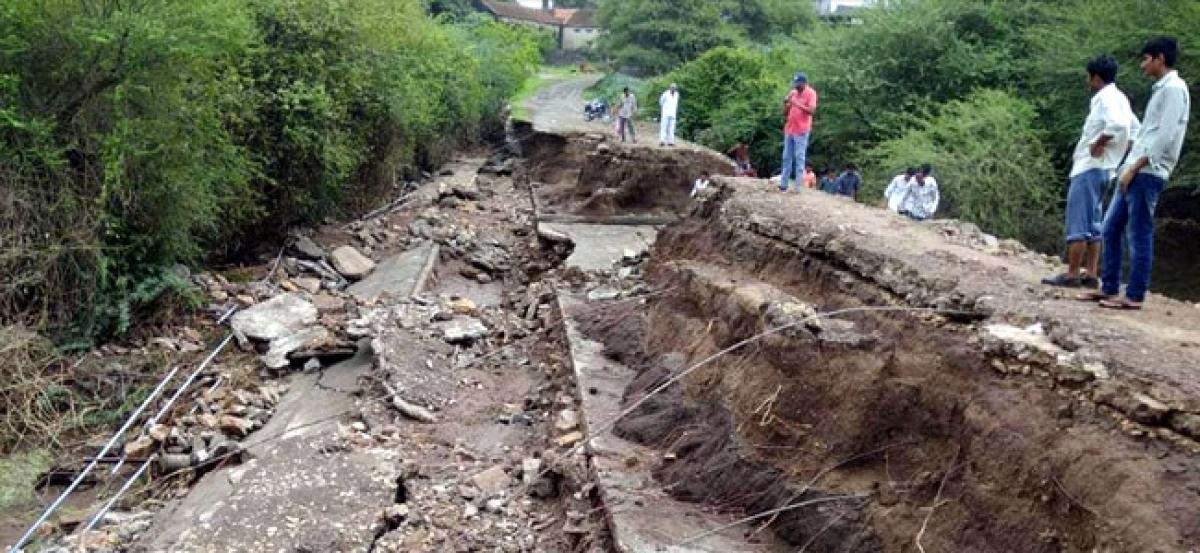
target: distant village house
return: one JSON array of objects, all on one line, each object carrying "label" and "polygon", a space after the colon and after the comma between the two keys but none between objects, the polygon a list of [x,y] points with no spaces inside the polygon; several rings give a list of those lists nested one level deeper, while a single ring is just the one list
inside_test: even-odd
[{"label": "distant village house", "polygon": [[541,7],[532,7],[513,2],[494,0],[479,0],[479,8],[490,14],[498,20],[516,24],[530,25],[549,30],[555,34],[559,49],[569,51],[585,50],[600,34],[600,30],[596,10],[583,8],[577,9],[553,8],[553,0],[541,0]]}]

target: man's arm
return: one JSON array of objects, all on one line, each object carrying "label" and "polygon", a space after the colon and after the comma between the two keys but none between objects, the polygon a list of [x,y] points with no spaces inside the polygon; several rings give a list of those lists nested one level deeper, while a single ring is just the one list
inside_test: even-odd
[{"label": "man's arm", "polygon": [[1175,137],[1184,131],[1183,118],[1187,108],[1186,91],[1178,89],[1168,89],[1160,92],[1164,95],[1160,117],[1153,121],[1149,120],[1143,122],[1144,132],[1142,133],[1148,140],[1141,149],[1144,154],[1131,161],[1120,179],[1121,191],[1126,191],[1134,176],[1147,166],[1161,164],[1164,157],[1169,155],[1168,149]]}]

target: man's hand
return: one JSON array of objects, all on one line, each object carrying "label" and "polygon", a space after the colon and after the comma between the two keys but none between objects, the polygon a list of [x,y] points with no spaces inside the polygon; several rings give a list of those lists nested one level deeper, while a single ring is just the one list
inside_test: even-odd
[{"label": "man's hand", "polygon": [[1137,172],[1137,169],[1131,167],[1122,174],[1119,180],[1119,185],[1121,193],[1127,193],[1129,187],[1133,179]]}]

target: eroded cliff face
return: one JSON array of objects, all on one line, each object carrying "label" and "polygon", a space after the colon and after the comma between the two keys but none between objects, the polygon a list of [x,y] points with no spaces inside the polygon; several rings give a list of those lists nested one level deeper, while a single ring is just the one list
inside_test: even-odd
[{"label": "eroded cliff face", "polygon": [[640,372],[625,393],[627,406],[683,371],[687,377],[641,404],[616,426],[619,436],[663,450],[663,461],[653,471],[665,488],[678,498],[769,515],[758,518],[786,542],[815,551],[970,551],[1185,551],[1200,543],[1200,387],[1192,372],[1200,363],[1200,308],[1156,295],[1145,313],[1107,313],[1034,283],[1051,269],[1049,259],[955,221],[918,225],[881,211],[815,192],[781,195],[760,180],[720,179],[720,187],[698,202],[687,217],[661,231],[646,274],[650,288],[665,291],[645,305],[625,305],[586,318],[585,333],[606,344],[608,354]]}]

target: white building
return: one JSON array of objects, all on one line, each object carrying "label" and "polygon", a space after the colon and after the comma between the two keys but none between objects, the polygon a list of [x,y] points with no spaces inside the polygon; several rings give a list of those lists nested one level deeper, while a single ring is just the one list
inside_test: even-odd
[{"label": "white building", "polygon": [[848,15],[856,10],[876,4],[878,0],[814,0],[817,10],[819,16],[841,16]]}]

